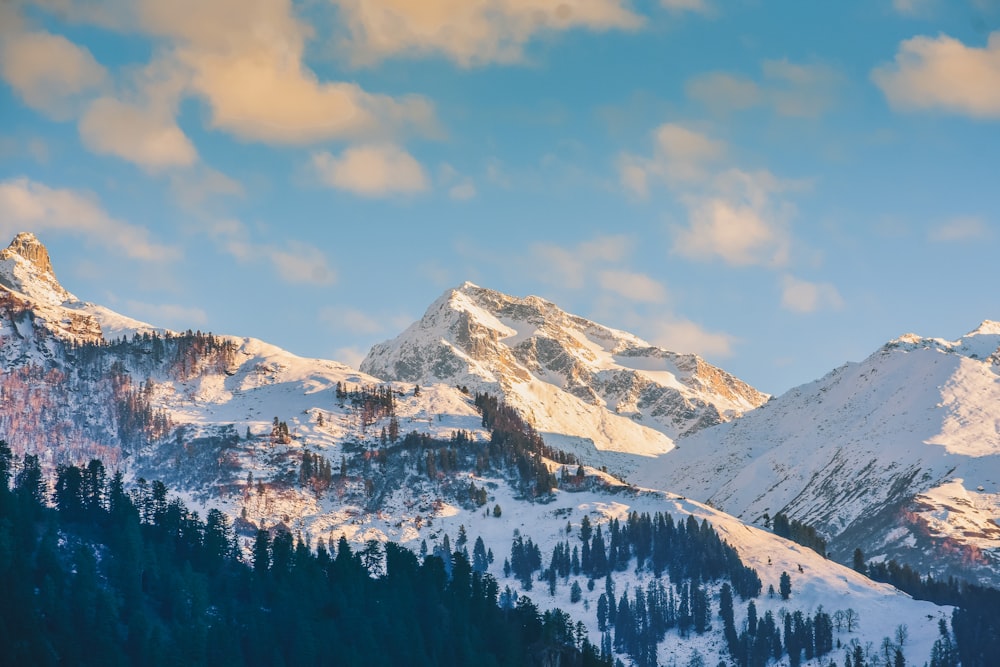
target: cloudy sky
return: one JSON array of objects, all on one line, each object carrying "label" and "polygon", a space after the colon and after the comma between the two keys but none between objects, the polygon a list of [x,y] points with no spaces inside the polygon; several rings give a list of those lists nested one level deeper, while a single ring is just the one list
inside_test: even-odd
[{"label": "cloudy sky", "polygon": [[767,392],[779,393],[866,354],[905,331],[954,339],[1000,313],[1000,3],[995,0],[564,0],[0,0],[0,237],[33,230],[49,247],[61,282],[79,297],[163,326],[257,336],[300,354],[357,363],[372,343],[395,335],[446,289],[467,280],[516,295],[538,294],[569,310],[675,350],[696,352]]}]

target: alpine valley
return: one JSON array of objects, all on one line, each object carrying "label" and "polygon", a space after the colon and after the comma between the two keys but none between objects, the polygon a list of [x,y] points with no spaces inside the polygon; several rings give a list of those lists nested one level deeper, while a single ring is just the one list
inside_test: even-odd
[{"label": "alpine valley", "polygon": [[[145,526],[166,515],[167,504],[196,523],[201,515],[211,519],[198,538],[204,548],[217,528],[237,558],[263,571],[298,568],[282,555],[295,544],[295,563],[356,558],[369,580],[391,582],[403,548],[422,564],[440,561],[451,586],[470,572],[504,614],[538,609],[544,630],[509,664],[764,665],[898,665],[993,664],[997,625],[960,626],[952,614],[974,594],[995,604],[1000,572],[1000,323],[988,322],[956,341],[904,336],[814,382],[772,398],[695,355],[666,351],[633,336],[577,317],[538,297],[517,298],[468,283],[448,291],[396,339],[374,346],[358,370],[336,361],[305,359],[253,338],[167,330],[80,300],[60,286],[43,243],[23,232],[0,255],[0,438],[9,445],[14,496],[38,473],[39,502],[71,513],[73,475],[86,480],[96,458],[123,483]],[[183,618],[219,638],[217,607],[191,604],[162,615]],[[61,531],[48,548],[69,562],[80,535]],[[12,560],[6,552],[16,542],[0,519],[0,575]],[[114,489],[94,491],[94,507],[113,514]],[[260,664],[325,664],[280,652]],[[384,609],[387,635],[402,621]],[[154,587],[143,573],[137,585],[147,595]],[[24,595],[45,597],[44,580]],[[95,569],[112,559],[98,547]]]}]

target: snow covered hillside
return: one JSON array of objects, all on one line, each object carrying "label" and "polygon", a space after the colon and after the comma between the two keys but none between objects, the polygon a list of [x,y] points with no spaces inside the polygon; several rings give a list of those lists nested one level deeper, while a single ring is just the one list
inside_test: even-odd
[{"label": "snow covered hillside", "polygon": [[[657,463],[650,488],[663,489],[675,460],[702,479],[675,481],[685,495],[702,500],[715,478],[694,450],[743,452],[731,442],[733,427],[774,411],[777,400],[729,424],[705,428],[748,411],[767,397],[699,359],[653,348],[635,337],[568,315],[538,298],[516,299],[469,285],[448,293],[394,344],[377,347],[364,364],[367,372],[384,363],[399,380],[391,383],[333,361],[301,358],[256,339],[164,330],[80,301],[59,285],[42,244],[23,233],[0,256],[0,434],[18,455],[37,454],[46,469],[99,457],[140,489],[149,480],[162,480],[194,509],[221,508],[232,518],[242,546],[249,550],[257,530],[286,530],[309,544],[346,538],[360,551],[390,539],[422,553],[472,546],[478,536],[494,557],[487,569],[515,594],[528,593],[542,609],[560,606],[582,622],[594,645],[605,641],[597,609],[606,582],[571,572],[549,586],[533,569],[531,589],[503,567],[517,537],[534,540],[546,565],[559,542],[577,545],[584,520],[610,533],[612,521],[628,521],[632,513],[668,513],[676,523],[707,520],[761,578],[765,590],[755,602],[758,615],[837,613],[861,622],[837,628],[833,659],[856,645],[873,655],[904,624],[910,631],[901,648],[910,665],[928,657],[938,621],[952,610],[909,598],[801,547],[698,502],[660,490],[634,488],[595,468],[609,461]],[[712,613],[707,631],[680,634],[672,629],[656,648],[658,664],[714,664],[727,657],[721,624],[715,616],[723,590],[719,581],[704,585]],[[986,338],[996,333],[960,344],[901,342],[885,352],[886,358],[926,352],[982,372],[968,390],[978,397],[988,384]],[[957,436],[979,418],[956,387],[954,405],[938,398],[953,421],[941,421],[934,450],[944,457],[970,458],[974,440]],[[490,433],[473,395],[482,390],[503,395],[534,428],[522,427],[522,440]],[[658,577],[634,555],[611,573],[617,597],[663,586],[681,596],[685,583]],[[927,522],[956,514],[950,495],[989,480],[974,478],[963,487],[942,471],[951,486],[923,488]],[[552,448],[574,443],[586,466],[559,452],[538,446],[536,429]],[[769,596],[784,571],[791,575],[791,597]],[[748,619],[747,600],[735,601],[737,629]],[[720,460],[721,472],[739,472],[736,458]],[[831,384],[826,401],[837,395],[836,374],[820,382]],[[493,418],[518,425],[498,408]],[[977,449],[978,461],[991,461],[992,453]],[[683,447],[670,452],[675,438],[683,437]],[[891,376],[889,361],[878,372]]]},{"label": "snow covered hillside", "polygon": [[517,298],[468,283],[448,291],[428,308],[424,316],[396,338],[373,347],[361,366],[363,371],[383,378],[427,384],[441,382],[500,395],[540,431],[551,445],[573,452],[589,463],[624,472],[640,467],[646,458],[672,450],[676,439],[736,417],[762,404],[768,396],[694,355],[679,354],[654,347],[629,333],[611,329],[564,312],[553,304],[538,297]]},{"label": "snow covered hillside", "polygon": [[847,563],[854,549],[860,547],[868,558],[890,557],[928,573],[976,576],[996,586],[1000,579],[1000,409],[1000,323],[988,321],[955,342],[908,335],[890,342],[862,362],[847,364],[815,382],[798,387],[737,421],[694,434],[679,451],[671,452],[635,475],[634,481],[690,495],[759,525],[765,514],[786,513],[832,537],[832,556]]}]

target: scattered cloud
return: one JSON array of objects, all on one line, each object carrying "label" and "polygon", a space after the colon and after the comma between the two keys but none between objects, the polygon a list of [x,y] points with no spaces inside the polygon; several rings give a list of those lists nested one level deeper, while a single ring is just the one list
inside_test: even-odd
[{"label": "scattered cloud", "polygon": [[990,34],[986,46],[981,48],[967,46],[958,40],[943,34],[937,37],[918,36],[902,42],[893,62],[881,65],[872,71],[871,78],[882,91],[893,108],[904,111],[939,109],[953,113],[980,118],[1000,119],[1000,30]]},{"label": "scattered cloud", "polygon": [[464,201],[472,199],[476,196],[477,192],[476,186],[472,179],[462,175],[453,167],[449,164],[445,163],[440,166],[438,179],[440,184],[448,188],[448,195],[452,200]]},{"label": "scattered cloud", "polygon": [[761,63],[762,76],[759,82],[745,76],[724,72],[709,72],[690,79],[685,86],[686,95],[690,98],[696,100],[714,112],[723,114],[758,107],[765,107],[780,115],[790,117],[818,117],[836,103],[839,90],[845,79],[835,67],[822,63],[795,64],[783,58],[782,60],[766,60]]},{"label": "scattered cloud", "polygon": [[782,276],[782,307],[788,310],[801,313],[809,313],[824,309],[841,309],[844,304],[842,297],[834,285],[827,283],[815,283],[799,279],[791,275]]},{"label": "scattered cloud", "polygon": [[157,326],[166,326],[180,330],[201,327],[208,323],[207,313],[201,308],[184,306],[172,304],[150,304],[129,299],[125,304],[127,312],[141,320],[149,322]]},{"label": "scattered cloud", "polygon": [[981,218],[973,217],[958,217],[950,220],[930,230],[929,235],[930,240],[937,242],[962,242],[980,240],[988,238],[992,235],[992,230]]},{"label": "scattered cloud", "polygon": [[402,330],[409,326],[414,320],[411,316],[403,314],[390,315],[382,314],[377,315],[350,307],[339,307],[327,306],[320,309],[317,315],[318,320],[334,333],[346,333],[356,336],[373,336],[390,332],[394,333]]},{"label": "scattered cloud", "polygon": [[410,127],[422,132],[436,132],[433,108],[427,100],[418,96],[395,97],[367,92],[354,82],[322,81],[304,62],[306,44],[314,35],[312,26],[296,18],[293,3],[288,0],[218,0],[208,3],[197,0],[177,0],[173,2],[141,0],[138,15],[142,30],[166,40],[174,47],[167,54],[187,76],[187,91],[203,98],[210,108],[210,125],[243,139],[265,143],[306,145],[320,140],[380,136]]},{"label": "scattered cloud", "polygon": [[668,123],[660,126],[653,133],[653,155],[649,157],[628,153],[620,153],[617,163],[621,182],[626,189],[637,196],[644,197],[648,196],[651,179],[673,184],[703,180],[708,174],[708,167],[726,154],[726,144],[679,124]]},{"label": "scattered cloud", "polygon": [[39,164],[48,164],[51,158],[52,151],[48,141],[38,136],[0,135],[0,160],[7,159],[20,159],[27,156]]},{"label": "scattered cloud", "polygon": [[598,273],[597,278],[600,287],[625,299],[633,301],[651,303],[661,303],[667,300],[667,292],[663,285],[647,275],[624,270],[605,270]]},{"label": "scattered cloud", "polygon": [[177,125],[172,115],[122,102],[114,98],[103,97],[94,101],[80,120],[79,131],[84,144],[95,153],[113,155],[151,170],[156,170],[173,167],[184,167],[193,165],[198,159],[197,151],[189,139]]},{"label": "scattered cloud", "polygon": [[677,12],[690,11],[700,13],[708,13],[712,11],[705,0],[660,0],[660,5],[669,10]]},{"label": "scattered cloud", "polygon": [[787,263],[792,243],[788,223],[794,210],[791,205],[776,198],[776,194],[802,186],[778,178],[766,170],[748,171],[730,168],[720,171],[718,164],[727,152],[725,144],[704,134],[676,124],[669,123],[660,126],[654,133],[652,156],[622,153],[617,160],[621,184],[631,194],[647,196],[653,184],[666,184],[688,210],[687,223],[671,225],[674,253],[696,260],[720,259],[733,266],[756,266],[779,267]]},{"label": "scattered cloud", "polygon": [[781,266],[787,262],[789,241],[787,232],[784,227],[769,220],[759,209],[748,203],[741,203],[715,197],[696,202],[691,208],[688,227],[674,227],[674,252],[692,259],[704,260],[718,258],[733,266]]},{"label": "scattered cloud", "polygon": [[429,186],[429,179],[422,165],[409,153],[397,146],[389,144],[355,146],[347,149],[338,157],[326,152],[315,153],[312,157],[312,164],[321,181],[326,185],[367,197],[380,197],[398,194],[412,194],[426,190]]},{"label": "scattered cloud", "polygon": [[797,185],[782,181],[766,170],[748,172],[736,169],[730,169],[715,176],[706,191],[683,194],[682,199],[688,209],[688,225],[675,225],[672,229],[674,239],[673,252],[689,258],[699,260],[719,259],[732,266],[763,266],[773,268],[784,266],[788,262],[792,240],[788,224],[794,208],[789,204],[775,200],[774,195]]},{"label": "scattered cloud", "polygon": [[357,309],[346,307],[324,307],[319,312],[318,319],[334,331],[346,331],[352,334],[370,335],[382,332],[385,328],[384,324],[366,313]]},{"label": "scattered cloud", "polygon": [[325,255],[317,248],[295,240],[287,241],[284,248],[263,248],[262,252],[271,263],[283,280],[289,283],[308,284],[320,286],[333,284],[337,278],[335,270],[330,266]]},{"label": "scattered cloud", "polygon": [[216,197],[239,196],[244,194],[244,187],[240,182],[215,169],[199,164],[190,169],[176,171],[171,173],[170,178],[171,191],[175,200],[185,208],[193,210],[198,210],[208,201]]},{"label": "scattered cloud", "polygon": [[734,347],[738,340],[735,336],[722,332],[713,332],[707,330],[697,323],[683,318],[679,319],[669,319],[654,323],[653,328],[654,333],[651,342],[663,348],[684,353],[694,353],[704,357],[719,358],[731,357],[734,353]]},{"label": "scattered cloud", "polygon": [[294,240],[285,240],[283,247],[253,242],[246,227],[241,221],[230,219],[209,221],[205,225],[205,230],[222,251],[242,262],[264,261],[270,264],[282,280],[288,283],[322,286],[336,283],[337,273],[320,250],[310,245]]},{"label": "scattered cloud", "polygon": [[934,0],[892,0],[893,9],[898,13],[905,16],[915,17],[928,15],[933,8]]},{"label": "scattered cloud", "polygon": [[356,346],[347,346],[338,348],[333,351],[332,359],[347,365],[356,370],[360,368],[360,366],[366,355],[366,352]]},{"label": "scattered cloud", "polygon": [[455,200],[462,201],[473,199],[477,195],[477,190],[473,182],[469,179],[466,179],[461,182],[449,188],[448,193],[450,198]]},{"label": "scattered cloud", "polygon": [[624,235],[598,237],[569,248],[554,244],[542,243],[533,244],[529,249],[530,261],[540,280],[553,285],[569,289],[579,289],[584,286],[596,263],[612,264],[621,262],[631,250],[633,241]]},{"label": "scattered cloud", "polygon": [[749,78],[725,72],[716,71],[699,75],[687,81],[685,85],[686,96],[701,103],[713,111],[720,112],[739,111],[753,107],[762,103],[762,90],[756,82]]},{"label": "scattered cloud", "polygon": [[114,2],[114,11],[66,0],[42,1],[45,10],[67,20],[152,37],[152,57],[145,66],[120,68],[112,86],[105,85],[111,78],[90,53],[64,37],[42,31],[28,32],[17,7],[2,9],[0,33],[0,72],[28,105],[65,120],[79,116],[82,109],[66,102],[102,87],[102,95],[90,104],[80,122],[81,135],[88,148],[100,154],[114,155],[153,170],[189,166],[197,160],[197,151],[177,123],[178,109],[185,98],[200,97],[208,107],[208,125],[244,140],[280,145],[305,145],[331,139],[382,141],[408,131],[431,136],[440,134],[432,103],[418,95],[388,95],[369,92],[354,82],[322,80],[304,61],[307,43],[315,37],[313,26],[298,18],[292,0],[197,0]]},{"label": "scattered cloud", "polygon": [[150,262],[173,261],[181,255],[177,247],[164,245],[154,242],[146,229],[114,218],[107,213],[91,193],[75,190],[53,188],[26,178],[16,178],[0,182],[0,209],[5,213],[0,219],[0,230],[6,237],[27,229],[37,233],[53,231],[79,236],[108,248],[120,251],[130,258]]},{"label": "scattered cloud", "polygon": [[83,94],[100,87],[106,81],[107,71],[94,58],[89,50],[79,46],[62,36],[43,31],[8,33],[0,42],[0,72],[24,103],[56,120],[66,120],[73,115],[74,102]]},{"label": "scattered cloud", "polygon": [[[634,30],[642,25],[644,19],[629,9],[625,0],[577,0],[571,3],[554,3],[549,0],[519,0],[499,2],[469,2],[465,0],[423,0],[419,2],[401,2],[397,0],[333,0],[347,29],[341,43],[355,64],[370,65],[394,56],[424,56],[441,54],[466,68],[493,63],[523,62],[525,45],[536,35],[582,28],[597,31],[617,29]],[[669,4],[702,4],[697,0],[663,0]]]}]

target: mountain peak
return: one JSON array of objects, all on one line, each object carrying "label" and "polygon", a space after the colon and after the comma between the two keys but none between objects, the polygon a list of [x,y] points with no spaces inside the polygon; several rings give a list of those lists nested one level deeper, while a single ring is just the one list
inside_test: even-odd
[{"label": "mountain peak", "polygon": [[6,249],[0,252],[0,259],[8,259],[15,254],[28,261],[41,273],[49,273],[54,277],[54,272],[47,249],[41,241],[32,232],[20,232],[14,238]]},{"label": "mountain peak", "polygon": [[0,285],[29,297],[36,301],[49,305],[58,305],[66,301],[76,301],[74,297],[62,287],[56,278],[47,249],[43,243],[31,232],[22,232],[17,234],[6,249],[0,250]]},{"label": "mountain peak", "polygon": [[967,335],[995,335],[1000,334],[1000,321],[988,320],[984,320],[977,329],[972,331]]},{"label": "mountain peak", "polygon": [[500,396],[530,423],[563,449],[576,449],[589,460],[618,466],[613,460],[589,458],[604,452],[651,456],[670,450],[674,439],[713,424],[732,419],[766,401],[767,396],[693,355],[679,354],[658,348],[630,333],[613,329],[561,310],[557,305],[538,296],[518,297],[468,283],[446,291],[421,318],[393,340],[375,345],[360,366],[361,371],[385,379],[423,384],[445,383]]}]

